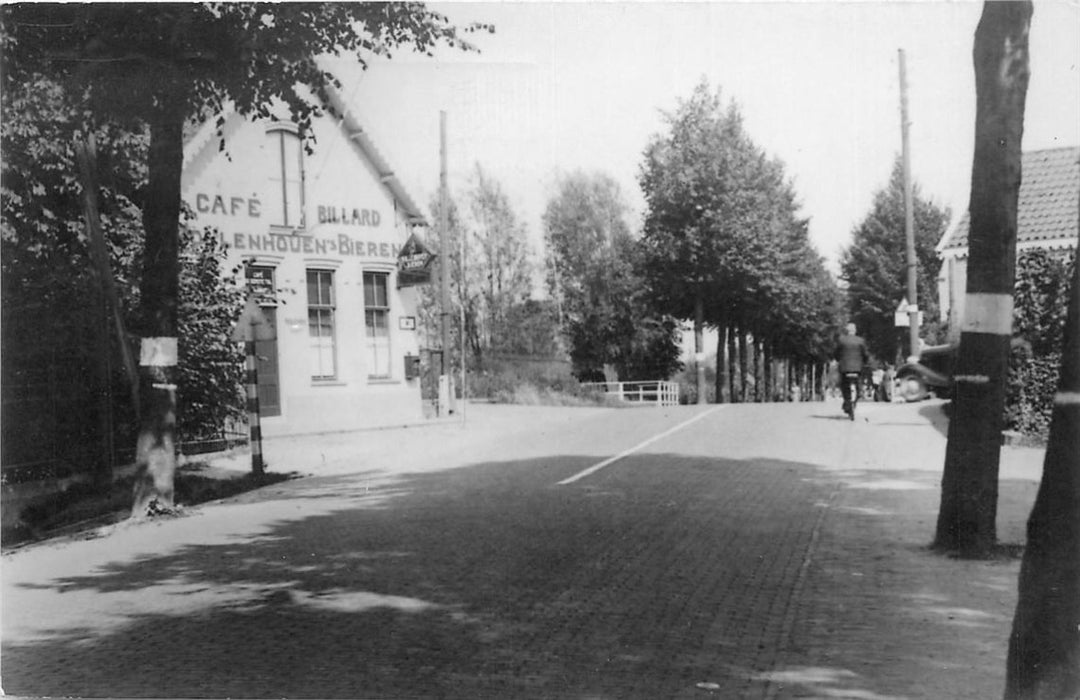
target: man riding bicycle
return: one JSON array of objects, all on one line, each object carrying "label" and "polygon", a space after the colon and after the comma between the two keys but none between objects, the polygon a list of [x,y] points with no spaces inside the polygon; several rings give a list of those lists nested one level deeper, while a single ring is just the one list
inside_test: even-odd
[{"label": "man riding bicycle", "polygon": [[844,333],[840,338],[834,356],[838,363],[844,412],[854,420],[854,408],[858,397],[859,385],[859,379],[864,367],[869,362],[869,357],[865,341],[856,334],[856,324],[849,323],[845,326]]}]

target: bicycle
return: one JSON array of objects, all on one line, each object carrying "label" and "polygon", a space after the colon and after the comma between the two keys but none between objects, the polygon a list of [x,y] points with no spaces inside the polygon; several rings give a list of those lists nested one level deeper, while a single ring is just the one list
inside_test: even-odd
[{"label": "bicycle", "polygon": [[848,400],[845,404],[844,410],[853,422],[855,419],[855,409],[861,392],[860,379],[860,373],[853,372],[843,373],[842,381],[846,384]]}]

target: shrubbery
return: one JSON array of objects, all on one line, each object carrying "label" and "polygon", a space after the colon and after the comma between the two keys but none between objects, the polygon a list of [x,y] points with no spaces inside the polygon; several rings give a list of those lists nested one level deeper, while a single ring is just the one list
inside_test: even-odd
[{"label": "shrubbery", "polygon": [[469,373],[467,389],[469,398],[490,400],[494,402],[533,405],[605,405],[605,396],[602,391],[582,385],[573,375],[569,362],[554,360],[500,359],[488,359],[484,370]]},{"label": "shrubbery", "polygon": [[1069,258],[1039,248],[1021,252],[1018,256],[1016,274],[1014,328],[1016,339],[1010,358],[1010,371],[1006,397],[1005,428],[1030,436],[1044,439],[1048,436],[1053,397],[1057,388],[1061,356],[1060,352],[1065,322],[1065,305],[1060,301],[1067,298],[1075,256]]},{"label": "shrubbery", "polygon": [[1027,435],[1045,439],[1048,435],[1054,397],[1058,384],[1061,355],[1056,353],[1042,357],[1035,357],[1024,351],[1014,351],[1010,359],[1010,370],[1006,397],[1005,420],[1006,428]]}]

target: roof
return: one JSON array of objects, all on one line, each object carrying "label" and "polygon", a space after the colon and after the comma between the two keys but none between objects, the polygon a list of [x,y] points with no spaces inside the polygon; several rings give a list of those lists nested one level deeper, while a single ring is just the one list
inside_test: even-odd
[{"label": "roof", "polygon": [[[354,112],[348,107],[333,86],[328,86],[327,90],[331,105],[337,113],[337,120],[349,139],[359,150],[382,184],[396,201],[398,210],[409,225],[428,226],[424,213],[409,194],[362,126]],[[218,135],[217,119],[209,118],[196,128],[189,129],[185,134],[183,169],[187,178],[193,177],[209,163],[209,156],[217,153],[216,142]],[[224,120],[224,135],[226,139],[247,120],[235,111],[230,103],[226,105],[221,116]]]},{"label": "roof", "polygon": [[[1017,243],[1018,247],[1070,248],[1077,246],[1080,197],[1080,147],[1067,147],[1026,152],[1022,154],[1022,177],[1019,195]],[[936,247],[940,255],[966,256],[970,222],[969,213],[966,209],[955,225],[948,229]]]},{"label": "roof", "polygon": [[416,204],[383,156],[377,149],[352,110],[347,106],[338,91],[329,85],[327,89],[331,104],[342,120],[342,127],[366,158],[380,180],[397,201],[403,212],[408,223],[423,226],[428,225],[423,212]]}]

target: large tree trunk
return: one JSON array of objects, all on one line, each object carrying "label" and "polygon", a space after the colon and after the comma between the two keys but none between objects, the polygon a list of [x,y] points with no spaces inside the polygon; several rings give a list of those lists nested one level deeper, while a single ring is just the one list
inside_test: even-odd
[{"label": "large tree trunk", "polygon": [[1028,524],[1027,539],[1019,581],[1019,598],[1010,639],[1005,696],[1007,700],[1045,700],[1080,697],[1080,264],[1075,264],[1067,319],[1058,391],[1055,400],[1042,480]]},{"label": "large tree trunk", "polygon": [[969,259],[964,319],[954,381],[954,408],[950,423],[935,547],[973,557],[986,555],[996,543],[996,520],[1000,445],[1010,343],[1015,269],[1018,194],[1021,180],[1021,142],[1025,101],[1029,74],[1028,37],[1032,7],[1031,2],[986,2],[975,36],[974,56],[977,102],[975,145],[970,204]]},{"label": "large tree trunk", "polygon": [[179,275],[179,224],[183,143],[182,130],[186,109],[179,79],[163,75],[157,96],[159,100],[150,125],[147,190],[143,210],[145,237],[145,258],[140,290],[143,315],[143,349],[140,359],[140,389],[141,419],[136,451],[138,471],[134,488],[133,518],[172,508],[176,465],[176,402]]}]

